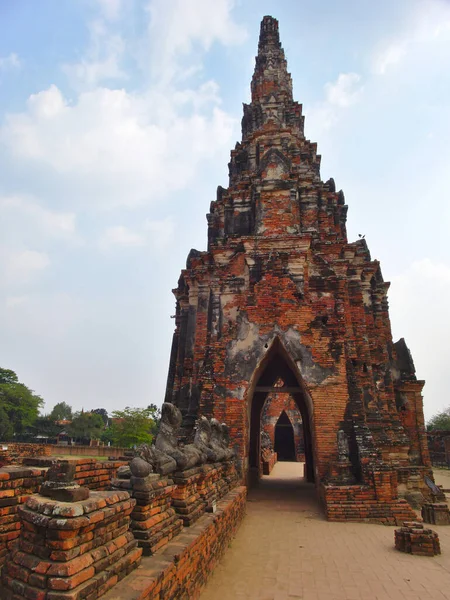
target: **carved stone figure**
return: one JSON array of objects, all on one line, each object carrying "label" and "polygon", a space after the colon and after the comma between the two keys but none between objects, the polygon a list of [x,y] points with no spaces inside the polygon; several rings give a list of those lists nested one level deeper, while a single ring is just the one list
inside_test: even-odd
[{"label": "carved stone figure", "polygon": [[222,446],[226,453],[226,459],[224,460],[231,460],[235,458],[235,453],[233,449],[229,447],[230,441],[229,429],[227,425],[224,423],[221,424],[222,438]]},{"label": "carved stone figure", "polygon": [[161,475],[166,475],[176,470],[177,468],[177,464],[174,458],[159,450],[153,445],[143,444],[137,448],[137,455],[144,460],[152,465],[154,471]]},{"label": "carved stone figure", "polygon": [[163,403],[161,411],[161,417],[160,428],[155,443],[155,448],[173,458],[176,462],[177,470],[183,471],[202,464],[202,456],[198,450],[192,445],[181,447],[178,446],[178,434],[182,421],[182,416],[180,410],[171,403]]},{"label": "carved stone figure", "polygon": [[153,468],[151,464],[147,461],[142,458],[137,456],[130,462],[130,470],[133,477],[145,478],[151,473],[153,472]]},{"label": "carved stone figure", "polygon": [[349,452],[349,445],[348,438],[346,434],[343,430],[339,430],[337,435],[338,449],[338,458],[339,462],[348,462],[350,453]]},{"label": "carved stone figure", "polygon": [[226,461],[227,453],[223,447],[222,442],[222,432],[221,425],[217,419],[213,418],[210,421],[211,427],[211,431],[210,446],[216,454],[218,462]]},{"label": "carved stone figure", "polygon": [[210,423],[206,417],[202,416],[196,421],[196,427],[194,439],[194,445],[205,457],[207,462],[213,463],[218,461],[216,452],[212,449],[210,445],[211,435],[211,427]]}]

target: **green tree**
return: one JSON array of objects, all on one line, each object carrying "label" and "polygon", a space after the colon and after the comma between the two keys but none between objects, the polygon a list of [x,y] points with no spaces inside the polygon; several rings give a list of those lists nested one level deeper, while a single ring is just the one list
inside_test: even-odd
[{"label": "green tree", "polygon": [[427,426],[427,431],[440,430],[450,430],[450,406],[448,408],[436,414],[428,421]]},{"label": "green tree", "polygon": [[4,409],[0,405],[0,441],[9,441],[12,439],[14,431],[9,419],[8,415]]},{"label": "green tree", "polygon": [[33,424],[33,425],[28,428],[28,431],[32,437],[42,436],[50,438],[56,438],[56,436],[64,430],[64,426],[56,424],[54,419],[49,415],[45,415],[37,418]]},{"label": "green tree", "polygon": [[143,443],[151,443],[153,436],[151,432],[154,427],[155,422],[152,416],[155,412],[150,408],[133,408],[127,407],[121,411],[113,411],[110,425],[102,437],[105,441],[109,441],[116,446],[129,447]]},{"label": "green tree", "polygon": [[51,412],[49,416],[53,421],[70,420],[72,419],[72,408],[65,402],[63,401],[56,404]]},{"label": "green tree", "polygon": [[21,434],[28,426],[32,425],[38,416],[40,407],[44,404],[41,397],[35,394],[29,388],[19,381],[15,372],[11,370],[0,368],[0,407],[7,416],[10,424],[13,430],[13,434]]},{"label": "green tree", "polygon": [[102,417],[96,413],[80,411],[82,412],[76,412],[70,425],[67,426],[66,430],[69,436],[79,441],[88,441],[92,439],[100,439],[101,436],[104,429],[104,425]]},{"label": "green tree", "polygon": [[150,431],[153,437],[156,436],[157,433],[159,429],[159,426],[161,418],[161,408],[152,403],[147,407],[150,412],[150,415],[153,421]]},{"label": "green tree", "polygon": [[97,408],[92,411],[93,413],[98,414],[102,417],[103,421],[105,426],[107,426],[109,421],[109,416],[107,410],[103,408]]}]

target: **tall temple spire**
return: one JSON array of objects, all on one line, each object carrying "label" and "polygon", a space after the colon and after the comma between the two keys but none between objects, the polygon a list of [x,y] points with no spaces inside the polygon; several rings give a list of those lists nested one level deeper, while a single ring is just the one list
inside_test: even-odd
[{"label": "tall temple spire", "polygon": [[262,102],[269,99],[274,93],[278,100],[292,101],[292,82],[290,74],[287,71],[287,62],[279,38],[278,21],[270,16],[265,16],[261,24],[260,34],[255,69],[251,85],[252,97],[252,102]]},{"label": "tall temple spire", "polygon": [[[191,250],[176,289],[176,323],[169,369],[166,399],[176,404],[182,412],[185,435],[190,436],[199,415],[212,416],[230,425],[230,436],[245,475],[261,470],[260,435],[263,404],[278,378],[298,391],[292,394],[303,420],[307,480],[314,480],[329,519],[379,520],[385,524],[416,517],[404,500],[398,500],[397,470],[406,484],[409,470],[416,480],[418,472],[431,476],[421,397],[423,382],[417,380],[404,343],[393,344],[388,311],[387,290],[378,261],[372,260],[365,240],[349,243],[346,231],[347,208],[343,192],[337,190],[333,178],[322,182],[316,144],[305,138],[302,106],[292,98],[292,83],[279,37],[277,20],[266,15],[262,22],[250,103],[243,106],[242,139],[231,152],[228,187],[218,187],[216,199],[211,203],[208,218],[208,250]],[[339,508],[345,495],[345,516]]]}]

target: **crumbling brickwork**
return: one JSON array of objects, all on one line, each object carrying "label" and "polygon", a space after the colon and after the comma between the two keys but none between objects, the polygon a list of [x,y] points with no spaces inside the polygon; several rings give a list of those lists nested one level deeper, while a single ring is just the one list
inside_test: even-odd
[{"label": "crumbling brickwork", "polygon": [[37,493],[46,475],[46,471],[42,469],[17,466],[11,467],[0,468],[0,569],[5,561],[7,553],[13,549],[17,543],[20,534],[21,526],[18,511],[19,507],[24,504],[30,495]]},{"label": "crumbling brickwork", "polygon": [[[372,259],[365,239],[348,242],[346,228],[347,208],[343,191],[337,190],[333,179],[322,182],[316,144],[305,139],[302,106],[293,100],[291,79],[279,39],[278,22],[271,17],[263,17],[252,87],[251,103],[243,106],[242,139],[231,153],[228,188],[219,187],[208,215],[208,251],[191,250],[174,292],[176,299],[176,324],[169,367],[166,400],[175,403],[183,412],[185,433],[188,437],[199,413],[229,423],[232,441],[240,459],[244,478],[259,468],[261,410],[280,377],[284,386],[277,391],[292,395],[303,420],[306,474],[315,483],[324,502],[331,502],[337,472],[341,482],[351,480],[369,487],[374,495],[374,480],[389,469],[430,466],[424,424],[421,392],[424,382],[416,379],[413,362],[404,340],[393,342],[389,317],[387,295],[389,284],[383,280],[379,262]],[[338,432],[347,439],[348,457],[338,450]],[[322,494],[321,485],[333,487]]]},{"label": "crumbling brickwork", "polygon": [[7,442],[3,443],[0,442],[0,467],[12,464],[21,464],[24,458],[34,457],[49,456],[51,455],[51,446],[43,444],[11,443]]}]

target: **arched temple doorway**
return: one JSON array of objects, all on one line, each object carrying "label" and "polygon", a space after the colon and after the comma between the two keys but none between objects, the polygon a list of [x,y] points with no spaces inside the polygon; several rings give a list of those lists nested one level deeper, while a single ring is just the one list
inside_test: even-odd
[{"label": "arched temple doorway", "polygon": [[296,461],[296,453],[294,437],[294,431],[288,416],[284,410],[280,416],[275,426],[275,430],[274,451],[277,453],[278,461],[289,461],[293,462]]},{"label": "arched temple doorway", "polygon": [[[301,414],[303,425],[305,460],[305,474],[307,481],[314,482],[314,461],[312,435],[312,402],[296,366],[278,338],[276,338],[255,372],[249,390],[250,443],[249,454],[250,482],[260,477],[260,454],[261,414],[268,395],[272,393],[280,393],[287,392],[292,396]],[[275,384],[280,380],[284,383],[281,387]]]}]

